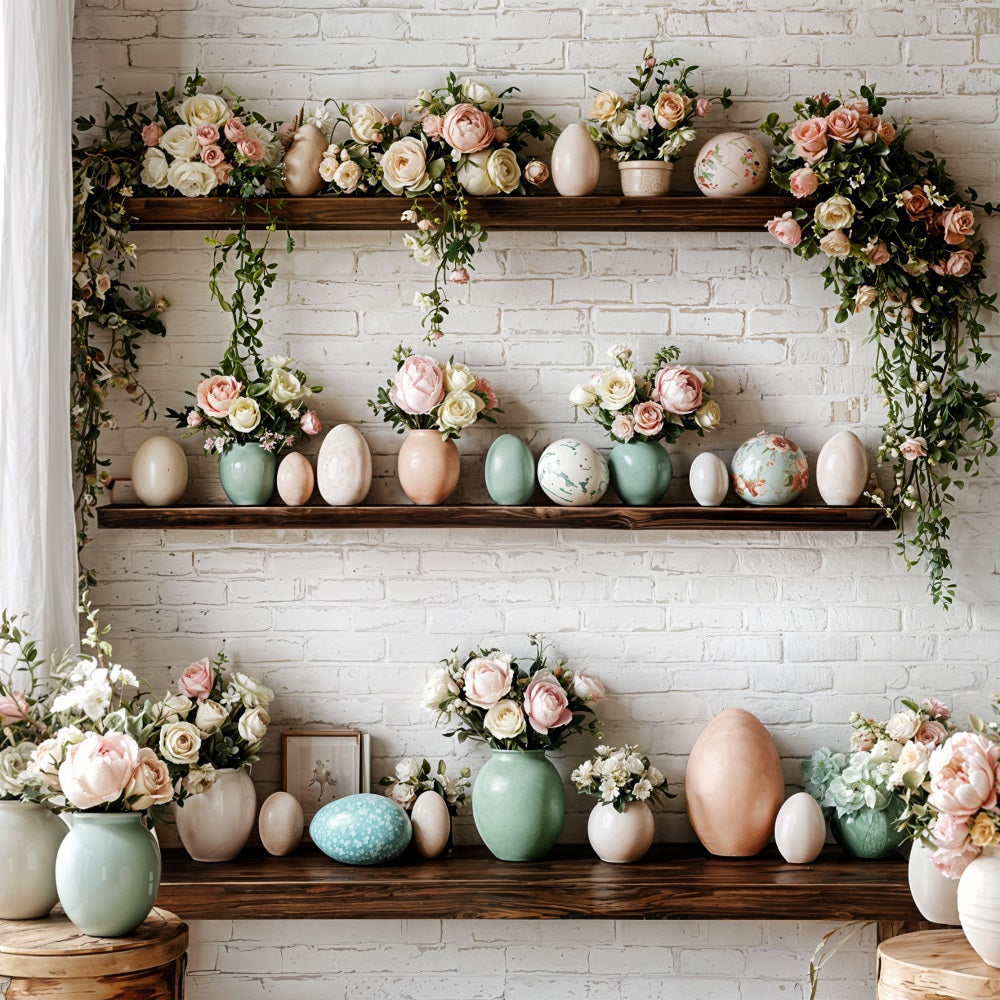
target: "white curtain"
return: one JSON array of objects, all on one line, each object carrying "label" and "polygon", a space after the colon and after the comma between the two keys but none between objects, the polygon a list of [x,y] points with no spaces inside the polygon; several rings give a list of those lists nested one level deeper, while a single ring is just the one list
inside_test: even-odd
[{"label": "white curtain", "polygon": [[0,0],[0,607],[29,614],[26,624],[46,655],[77,645],[75,528],[69,421],[72,169],[71,165],[73,0]]}]

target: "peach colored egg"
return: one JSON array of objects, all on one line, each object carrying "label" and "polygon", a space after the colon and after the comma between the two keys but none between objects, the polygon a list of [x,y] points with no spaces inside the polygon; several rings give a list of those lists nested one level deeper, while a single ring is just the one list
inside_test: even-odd
[{"label": "peach colored egg", "polygon": [[301,506],[307,503],[312,494],[315,483],[315,476],[309,460],[302,454],[293,452],[287,455],[280,463],[277,474],[277,491],[283,502],[289,506]]},{"label": "peach colored egg", "polygon": [[260,810],[258,821],[258,828],[262,844],[272,855],[281,856],[288,854],[300,843],[304,828],[304,816],[302,806],[294,796],[289,793],[280,791],[272,794],[266,799]]}]

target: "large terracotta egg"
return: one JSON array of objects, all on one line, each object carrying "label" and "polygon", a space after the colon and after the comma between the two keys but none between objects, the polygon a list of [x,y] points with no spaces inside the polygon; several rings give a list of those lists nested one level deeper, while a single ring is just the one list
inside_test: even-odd
[{"label": "large terracotta egg", "polygon": [[699,736],[693,748],[686,767],[685,788],[688,815],[697,837],[711,854],[727,857],[746,857],[758,854],[770,841],[776,817],[784,799],[784,781],[779,756],[769,733],[756,717],[743,709],[730,708],[717,715]]},{"label": "large terracotta egg", "polygon": [[308,458],[296,451],[285,456],[278,468],[276,482],[278,494],[287,506],[301,506],[307,503],[311,496],[315,485],[315,476]]},{"label": "large terracotta egg", "polygon": [[132,487],[139,500],[146,506],[170,506],[178,501],[186,489],[188,478],[188,467],[186,457],[179,444],[173,439],[160,435],[147,438],[138,448],[132,462]]},{"label": "large terracotta egg", "polygon": [[555,441],[544,450],[538,461],[537,472],[538,483],[548,497],[560,506],[587,506],[595,504],[602,498],[609,485],[609,472],[607,462],[595,449],[581,441],[563,437]]},{"label": "large terracotta egg", "polygon": [[726,132],[707,141],[700,150],[695,162],[694,177],[699,190],[708,197],[731,197],[751,194],[765,187],[768,181],[770,164],[768,155],[763,145],[756,137],[738,132]]},{"label": "large terracotta egg", "polygon": [[435,791],[427,790],[418,796],[410,811],[413,844],[420,855],[426,858],[438,857],[446,848],[451,830],[451,817],[445,799]]},{"label": "large terracotta egg", "polygon": [[258,819],[258,828],[261,841],[266,850],[272,855],[281,856],[288,854],[300,843],[304,828],[304,816],[302,807],[298,800],[289,793],[280,791],[272,794],[266,799],[261,808]]},{"label": "large terracotta egg", "polygon": [[826,821],[818,802],[808,792],[799,792],[788,798],[781,807],[775,820],[774,839],[778,850],[786,862],[794,864],[810,863],[816,859],[821,851],[826,837]]},{"label": "large terracotta egg", "polygon": [[372,463],[370,449],[365,439],[357,429],[347,424],[338,424],[326,435],[321,446],[317,462],[317,479],[320,493],[325,501],[332,506],[351,506],[362,503],[370,490],[372,479]]},{"label": "large terracotta egg", "polygon": [[412,830],[409,818],[401,806],[385,796],[368,793],[359,793],[335,800],[323,806],[312,819],[309,828],[310,836],[316,846],[331,858],[346,864],[373,865],[393,860],[403,852],[411,840]]},{"label": "large terracotta egg", "polygon": [[868,476],[868,459],[863,444],[852,431],[843,430],[834,435],[825,443],[818,456],[815,470],[816,484],[821,497],[829,506],[852,506],[858,501],[864,489]]}]

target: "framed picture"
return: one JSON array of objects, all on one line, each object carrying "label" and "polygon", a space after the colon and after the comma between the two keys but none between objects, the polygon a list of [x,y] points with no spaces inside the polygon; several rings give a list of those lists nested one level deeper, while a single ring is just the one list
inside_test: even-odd
[{"label": "framed picture", "polygon": [[321,807],[334,800],[366,790],[364,780],[366,771],[363,734],[356,730],[289,730],[282,733],[282,789],[295,797],[303,807],[306,826]]}]

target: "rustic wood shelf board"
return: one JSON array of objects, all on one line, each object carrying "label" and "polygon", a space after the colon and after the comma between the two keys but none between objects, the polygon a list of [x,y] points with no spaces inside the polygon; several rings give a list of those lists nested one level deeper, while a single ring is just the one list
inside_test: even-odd
[{"label": "rustic wood shelf board", "polygon": [[523,506],[471,505],[435,506],[402,505],[334,507],[324,505],[243,507],[237,506],[178,506],[165,508],[112,504],[98,508],[98,526],[105,528],[381,528],[436,527],[649,529],[778,530],[816,531],[831,530],[874,531],[893,527],[879,508],[808,506],[766,507],[732,504],[711,508],[695,506],[632,507],[620,506],[562,507],[554,505]]},{"label": "rustic wood shelf board", "polygon": [[[761,195],[738,198],[708,198],[701,195],[674,195],[646,198],[626,198],[619,195],[596,195],[574,198],[551,195],[469,198],[471,220],[484,224],[489,231],[761,231],[769,220],[795,207],[797,200],[788,196]],[[276,217],[296,230],[410,230],[412,225],[401,220],[401,214],[409,205],[409,199],[386,196],[358,197],[323,196],[306,198],[270,199]],[[234,228],[238,223],[237,199],[208,197],[133,197],[125,203],[134,230],[165,230]],[[263,228],[269,220],[255,201],[247,207],[250,228]]]},{"label": "rustic wood shelf board", "polygon": [[360,918],[491,919],[587,918],[600,919],[788,919],[833,920],[868,919],[909,921],[921,919],[910,896],[905,860],[857,861],[830,847],[811,865],[788,865],[773,851],[751,859],[725,859],[708,856],[699,845],[657,845],[641,863],[614,866],[598,860],[588,846],[559,846],[548,860],[515,864],[498,861],[481,848],[458,848],[451,856],[430,861],[407,859],[388,866],[357,867],[338,864],[307,845],[285,859],[248,851],[234,862],[211,864],[192,862],[182,851],[165,851],[162,882],[157,902],[185,919]]}]

